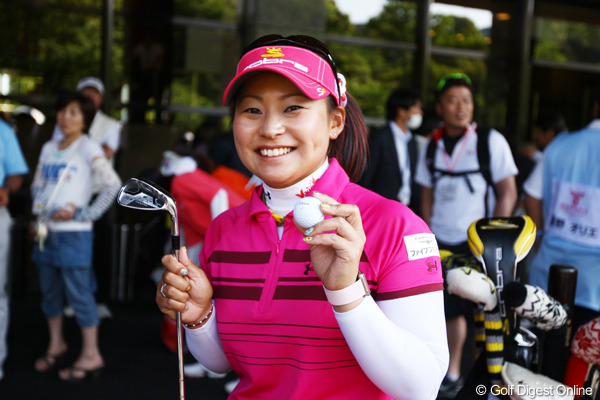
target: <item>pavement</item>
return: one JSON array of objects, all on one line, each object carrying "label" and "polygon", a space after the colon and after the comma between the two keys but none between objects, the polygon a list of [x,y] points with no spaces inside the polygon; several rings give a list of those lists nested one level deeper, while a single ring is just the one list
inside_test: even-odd
[{"label": "pavement", "polygon": [[[99,328],[100,346],[106,366],[100,377],[76,383],[64,382],[58,379],[55,373],[38,373],[33,367],[35,359],[44,353],[48,341],[47,325],[39,305],[39,294],[32,290],[11,303],[11,316],[7,341],[9,352],[4,368],[4,377],[0,382],[0,400],[128,400],[179,399],[178,356],[164,345],[160,337],[160,323],[162,316],[154,302],[153,288],[148,284],[148,291],[132,301],[107,303],[113,317],[103,319]],[[222,379],[199,378],[185,378],[185,394],[187,399],[224,400],[228,397],[223,386],[234,377],[230,375]],[[65,335],[70,346],[68,363],[72,363],[77,356],[80,346],[80,331],[74,318],[65,318]],[[186,363],[193,361],[186,353]]]}]

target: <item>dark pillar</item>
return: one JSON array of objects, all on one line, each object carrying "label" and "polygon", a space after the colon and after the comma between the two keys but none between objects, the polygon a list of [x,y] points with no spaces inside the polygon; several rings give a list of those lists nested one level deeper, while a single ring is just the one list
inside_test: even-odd
[{"label": "dark pillar", "polygon": [[429,34],[429,29],[430,7],[432,0],[417,0],[417,16],[416,31],[415,33],[417,49],[414,60],[413,74],[415,85],[423,95],[429,90],[428,82],[431,59],[431,38]]},{"label": "dark pillar", "polygon": [[173,0],[128,0],[127,5],[128,42],[125,51],[125,62],[128,68],[130,85],[129,122],[134,123],[146,123],[151,121],[146,118],[147,111],[154,110],[154,123],[170,123],[167,109],[170,102],[170,83],[172,79],[173,59],[173,26],[171,20],[173,13]]},{"label": "dark pillar", "polygon": [[102,55],[101,78],[105,85],[106,92],[103,104],[103,108],[106,113],[111,109],[111,107],[113,100],[111,94],[112,82],[112,51],[113,41],[114,19],[114,0],[103,0],[103,7],[102,30]]},{"label": "dark pillar", "polygon": [[488,78],[486,94],[489,111],[496,114],[493,119],[506,121],[499,127],[506,136],[511,145],[516,145],[529,135],[529,107],[531,66],[530,62],[531,46],[531,30],[534,0],[524,0],[519,2],[507,1],[494,1],[491,10],[494,14],[491,51],[488,68]]}]

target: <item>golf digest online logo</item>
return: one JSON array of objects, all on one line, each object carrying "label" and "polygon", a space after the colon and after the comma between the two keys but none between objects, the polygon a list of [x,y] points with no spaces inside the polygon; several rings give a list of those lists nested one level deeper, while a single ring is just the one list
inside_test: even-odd
[{"label": "golf digest online logo", "polygon": [[[573,396],[580,397],[584,395],[591,396],[593,392],[591,387],[582,387],[576,386],[572,387],[560,384],[555,386],[547,385],[533,387],[526,384],[525,384],[503,386],[499,385],[492,385],[489,390],[493,395],[512,396],[520,396],[520,398],[524,398],[534,399],[539,397],[568,396]],[[482,384],[476,387],[475,391],[478,396],[485,396],[488,394],[488,388]]]}]

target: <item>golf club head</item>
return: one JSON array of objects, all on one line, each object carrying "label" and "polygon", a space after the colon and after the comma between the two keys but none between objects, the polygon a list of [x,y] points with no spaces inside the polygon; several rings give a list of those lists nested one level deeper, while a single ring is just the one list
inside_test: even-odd
[{"label": "golf club head", "polygon": [[122,206],[129,208],[145,211],[167,211],[171,217],[172,229],[172,234],[179,237],[178,214],[176,202],[170,193],[152,181],[146,179],[130,178],[121,188],[117,196],[117,203]]},{"label": "golf club head", "polygon": [[514,347],[511,356],[513,357],[507,357],[509,360],[533,371],[537,370],[539,357],[539,339],[535,334],[521,324],[514,338]]},{"label": "golf club head", "polygon": [[514,311],[507,310],[505,304],[503,296],[504,287],[511,282],[520,280],[521,271],[518,267],[518,263],[528,254],[535,240],[536,232],[536,226],[528,215],[504,218],[497,217],[480,219],[472,223],[468,230],[468,244],[473,254],[482,265],[486,274],[495,284],[497,291],[501,317],[505,326],[504,333],[510,338],[516,334],[515,328],[520,324]]}]

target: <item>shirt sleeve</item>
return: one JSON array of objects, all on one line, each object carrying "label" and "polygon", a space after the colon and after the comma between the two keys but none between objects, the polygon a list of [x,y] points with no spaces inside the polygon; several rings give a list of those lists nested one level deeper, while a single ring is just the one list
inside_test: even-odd
[{"label": "shirt sleeve", "polygon": [[122,126],[119,122],[114,122],[107,131],[101,144],[104,144],[111,148],[115,152],[119,149],[120,145],[120,141]]},{"label": "shirt sleeve", "polygon": [[433,186],[432,177],[430,172],[426,164],[426,157],[427,149],[431,140],[431,139],[425,142],[420,151],[415,175],[414,180],[420,185],[429,188]]},{"label": "shirt sleeve", "polygon": [[4,132],[1,136],[3,144],[1,145],[5,146],[5,153],[2,167],[3,167],[5,176],[18,175],[22,175],[28,173],[28,168],[15,133],[7,124],[3,124],[0,128]]},{"label": "shirt sleeve", "polygon": [[51,142],[47,142],[42,146],[34,174],[32,182],[30,186],[30,191],[31,195],[34,200],[34,204],[36,198],[40,193],[43,188],[44,183],[43,170],[43,166],[45,158],[45,154],[46,154],[49,148],[49,143]]},{"label": "shirt sleeve", "polygon": [[[361,269],[368,278],[376,282],[376,296],[377,301],[406,297],[443,289],[443,281],[438,246],[434,235],[425,222],[405,206],[395,201],[386,199],[380,200],[373,199],[373,205],[361,208],[361,214],[367,239],[363,251],[364,257],[361,261]],[[389,216],[383,219],[382,215]]]},{"label": "shirt sleeve", "polygon": [[524,183],[523,188],[524,192],[528,195],[536,199],[541,200],[543,197],[543,177],[544,159],[543,157],[535,164],[534,168]]},{"label": "shirt sleeve", "polygon": [[121,181],[107,159],[102,156],[95,159],[92,163],[92,173],[94,182],[101,182],[102,186],[100,192],[89,206],[77,211],[75,215],[74,219],[80,221],[94,221],[100,218],[113,203],[121,186]]},{"label": "shirt sleeve", "polygon": [[499,132],[491,129],[489,137],[490,161],[490,165],[492,180],[495,184],[505,179],[510,176],[516,176],[518,172],[510,147],[504,136]]}]

